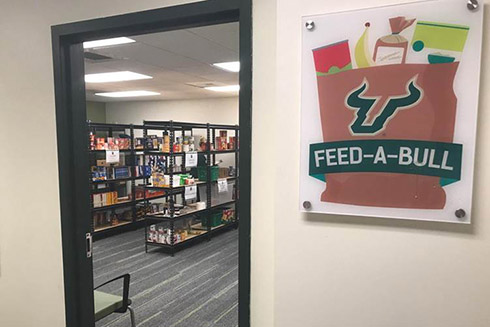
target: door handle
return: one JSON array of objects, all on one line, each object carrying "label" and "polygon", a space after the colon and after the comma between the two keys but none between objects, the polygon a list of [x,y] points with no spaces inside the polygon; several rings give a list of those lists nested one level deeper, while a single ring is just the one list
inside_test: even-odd
[{"label": "door handle", "polygon": [[86,250],[87,258],[91,258],[92,257],[93,243],[92,234],[90,233],[86,233]]}]

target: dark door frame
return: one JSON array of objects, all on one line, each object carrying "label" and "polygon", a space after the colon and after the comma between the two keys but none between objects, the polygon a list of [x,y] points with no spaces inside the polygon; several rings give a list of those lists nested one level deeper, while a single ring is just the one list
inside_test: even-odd
[{"label": "dark door frame", "polygon": [[92,258],[87,258],[87,248],[86,234],[90,232],[90,212],[86,129],[85,124],[86,118],[83,47],[82,42],[91,40],[151,33],[233,22],[240,22],[240,58],[241,68],[239,76],[240,86],[239,104],[240,148],[239,178],[240,190],[238,209],[240,218],[239,241],[239,327],[250,327],[250,275],[251,187],[252,59],[252,39],[251,0],[212,0],[84,21],[52,26],[52,44],[54,73],[60,200],[63,256],[66,326],[71,327],[87,327],[94,326]]}]

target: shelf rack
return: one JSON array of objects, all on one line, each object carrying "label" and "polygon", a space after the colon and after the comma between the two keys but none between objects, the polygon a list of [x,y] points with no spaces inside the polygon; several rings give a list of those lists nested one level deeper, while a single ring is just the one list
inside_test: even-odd
[{"label": "shelf rack", "polygon": [[[147,185],[146,189],[163,189],[167,192],[165,198],[168,205],[168,214],[145,214],[145,251],[148,252],[148,246],[158,247],[174,256],[177,251],[202,239],[210,240],[213,235],[231,228],[238,228],[238,173],[239,149],[239,126],[203,123],[197,123],[170,121],[143,121],[143,137],[148,140],[148,130],[157,131],[169,136],[170,145],[169,152],[163,152],[153,149],[145,149],[144,162],[145,166],[147,155],[161,156],[165,158],[165,172],[169,177],[169,186],[160,188]],[[194,129],[206,130],[206,138],[207,142],[206,151],[199,152],[206,157],[207,180],[197,183],[206,187],[206,208],[176,215],[177,196],[180,192],[184,206],[186,204],[185,195],[185,186],[173,186],[176,165],[174,160],[178,156],[182,156],[181,170],[186,170],[185,163],[185,152],[174,152],[174,144],[176,133],[181,133],[182,137],[188,133],[193,136]],[[233,200],[217,204],[212,204],[212,184],[217,181],[211,181],[211,167],[216,164],[216,156],[225,153],[235,153],[235,176],[229,177],[228,180],[234,180]],[[228,223],[212,227],[208,220],[212,210],[232,205],[236,206],[234,220]],[[231,130],[235,132],[235,144],[234,149],[226,150],[216,150],[216,130]],[[175,231],[175,224],[189,218],[196,218],[196,221],[202,221],[192,226],[201,226],[200,229],[189,227],[196,234],[188,234],[185,239],[176,242]],[[149,241],[149,228],[162,223],[168,224],[168,241],[164,243]],[[145,184],[150,185],[149,178],[145,178]],[[150,205],[152,199],[147,199],[146,204]],[[206,226],[202,224],[207,221]]]},{"label": "shelf rack", "polygon": [[[141,129],[141,126],[130,124],[118,124],[96,123],[87,121],[87,146],[89,157],[89,166],[97,166],[96,160],[104,158],[101,155],[106,153],[106,150],[101,150],[93,149],[90,143],[90,137],[91,133],[96,137],[98,133],[104,133],[104,137],[114,137],[115,133],[123,133],[129,136],[130,141],[130,145],[129,149],[123,149],[118,152],[124,153],[130,157],[126,159],[130,161],[125,163],[130,172],[130,177],[94,181],[90,172],[88,178],[91,188],[91,196],[90,200],[91,206],[91,226],[94,239],[98,239],[118,233],[138,228],[144,224],[143,220],[137,216],[138,209],[138,205],[146,200],[144,199],[136,199],[136,187],[135,182],[138,180],[143,180],[145,176],[136,176],[136,155],[143,149],[135,149],[135,141],[134,133],[135,129]],[[130,199],[126,201],[109,205],[98,207],[94,207],[93,199],[92,195],[100,192],[115,191],[118,185],[123,183],[127,186],[130,182]],[[110,225],[96,226],[94,221],[96,213],[103,212],[115,214],[117,209],[129,208],[131,211],[131,217],[129,221],[124,220],[115,225]],[[105,185],[105,188],[100,187]]]}]

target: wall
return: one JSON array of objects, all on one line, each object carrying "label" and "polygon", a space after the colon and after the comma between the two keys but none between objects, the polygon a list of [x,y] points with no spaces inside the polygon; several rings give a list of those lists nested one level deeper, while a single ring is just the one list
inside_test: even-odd
[{"label": "wall", "polygon": [[[488,200],[490,173],[485,167],[490,163],[490,149],[484,145],[490,138],[490,115],[488,111],[490,97],[489,36],[485,35],[482,74],[473,217],[473,225],[467,226],[348,217],[298,214],[298,199],[300,80],[300,15],[353,9],[398,3],[394,0],[356,0],[345,2],[318,0],[278,0],[256,0],[254,7],[254,61],[252,214],[252,327],[326,326],[343,327],[443,327],[481,327],[490,325],[488,302],[490,295],[490,223],[484,215],[490,211]],[[2,43],[0,54],[0,92],[2,121],[8,121],[0,131],[0,139],[13,141],[4,143],[4,151],[10,159],[2,162],[0,192],[0,326],[19,327],[64,327],[64,312],[52,65],[49,26],[56,24],[153,8],[184,2],[155,0],[138,1],[124,0],[102,1],[26,0],[13,2],[0,1],[0,39]],[[29,144],[29,156],[35,159],[36,174],[24,174],[34,165],[19,148],[19,144]],[[489,30],[487,7],[484,31]],[[274,317],[270,306],[274,301]]]},{"label": "wall", "polygon": [[[252,157],[251,232],[252,236],[251,249],[252,256],[251,277],[251,323],[253,327],[264,327],[275,326],[273,313],[274,295],[275,250],[274,241],[276,232],[274,224],[275,216],[274,196],[275,192],[274,184],[276,169],[283,170],[277,166],[278,151],[274,145],[284,134],[289,133],[288,128],[283,126],[276,127],[275,121],[279,117],[275,94],[276,94],[276,36],[276,0],[255,0],[253,10],[253,78],[252,83],[253,87],[252,104],[253,109],[252,120]],[[286,153],[286,163],[288,157]]]},{"label": "wall", "polygon": [[[490,160],[490,130],[486,127],[490,122],[490,62],[490,34],[484,34],[484,38],[475,178],[472,226],[328,215],[302,214],[298,212],[300,86],[300,68],[301,16],[401,3],[395,0],[311,1],[291,0],[277,3],[277,64],[276,68],[277,108],[281,112],[276,116],[277,132],[281,137],[275,148],[280,155],[276,161],[277,171],[275,189],[276,201],[275,326],[282,327],[304,326],[311,327],[435,327],[490,326],[489,300],[490,296],[490,222],[488,218],[490,203],[487,199],[490,192],[490,172],[487,168]],[[484,31],[490,31],[490,1],[486,0],[485,18]],[[466,10],[465,1],[461,1],[461,10]]]},{"label": "wall", "polygon": [[[185,0],[147,0],[143,1],[121,0],[104,1],[90,0],[81,1],[67,0],[0,1],[0,38],[2,46],[0,53],[0,95],[2,102],[0,113],[3,121],[9,122],[0,128],[0,139],[13,141],[3,143],[3,152],[9,154],[9,159],[2,161],[0,192],[0,299],[0,326],[17,327],[64,327],[64,289],[63,285],[55,121],[53,75],[50,26],[70,22],[132,12],[189,2]],[[274,218],[272,205],[274,161],[263,160],[272,153],[270,144],[262,140],[274,138],[273,116],[275,99],[274,93],[275,29],[275,0],[257,0],[254,9],[254,50],[256,54],[254,84],[258,88],[253,98],[254,114],[254,152],[260,154],[253,159],[253,187],[252,272],[251,317],[254,327],[272,326],[273,317],[272,298],[274,262],[272,222]],[[36,173],[32,174],[27,173],[34,165]],[[36,160],[26,160],[27,155]],[[23,132],[18,133],[20,125]]]},{"label": "wall", "polygon": [[106,114],[105,103],[101,102],[86,101],[87,115],[87,120],[89,120],[92,122],[101,123],[105,123],[106,121]]},{"label": "wall", "polygon": [[229,124],[238,124],[238,97],[230,97],[228,98],[214,98],[191,100],[157,101],[142,101],[110,102],[106,103],[107,122],[114,123],[125,123],[142,124],[144,120],[169,120],[208,123]]}]

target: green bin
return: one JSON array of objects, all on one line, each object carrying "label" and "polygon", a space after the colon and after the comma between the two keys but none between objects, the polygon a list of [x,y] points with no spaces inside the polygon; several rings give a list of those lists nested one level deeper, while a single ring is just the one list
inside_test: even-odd
[{"label": "green bin", "polygon": [[222,224],[222,210],[214,210],[208,215],[202,219],[202,225],[205,227],[216,227]]},{"label": "green bin", "polygon": [[[198,179],[201,181],[206,181],[207,179],[207,166],[199,166],[198,169]],[[211,181],[215,181],[218,179],[219,175],[219,167],[217,166],[211,166]]]}]

